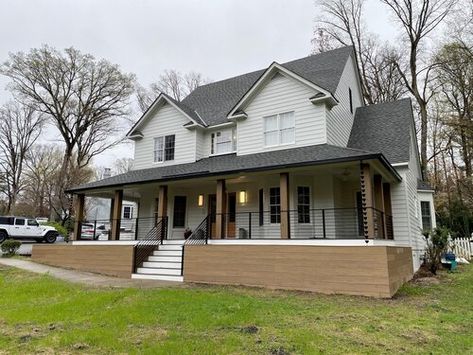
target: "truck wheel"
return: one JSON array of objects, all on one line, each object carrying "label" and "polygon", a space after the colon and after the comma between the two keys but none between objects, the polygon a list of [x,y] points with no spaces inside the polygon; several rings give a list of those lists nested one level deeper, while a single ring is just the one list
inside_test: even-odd
[{"label": "truck wheel", "polygon": [[0,244],[8,238],[8,236],[6,232],[4,231],[0,231]]},{"label": "truck wheel", "polygon": [[44,240],[47,243],[54,243],[56,241],[57,237],[58,236],[54,233],[53,233],[50,232],[45,235]]}]

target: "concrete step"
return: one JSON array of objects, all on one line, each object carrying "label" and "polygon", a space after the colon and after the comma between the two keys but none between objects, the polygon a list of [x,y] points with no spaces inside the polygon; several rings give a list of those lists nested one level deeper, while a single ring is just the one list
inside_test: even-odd
[{"label": "concrete step", "polygon": [[156,268],[176,269],[181,269],[181,262],[171,262],[151,261],[145,261],[147,262],[143,262],[143,267]]},{"label": "concrete step", "polygon": [[180,264],[182,257],[182,255],[176,256],[159,256],[153,255],[148,257],[148,261],[151,262],[179,262]]},{"label": "concrete step", "polygon": [[133,279],[142,279],[155,280],[170,281],[179,282],[183,282],[183,277],[181,276],[160,275],[144,274],[139,274],[135,273],[130,277]]},{"label": "concrete step", "polygon": [[158,249],[158,250],[175,251],[182,251],[182,245],[178,244],[167,244],[163,245],[160,245]]},{"label": "concrete step", "polygon": [[153,256],[165,256],[178,257],[182,256],[182,251],[180,250],[157,250],[153,252]]},{"label": "concrete step", "polygon": [[137,269],[137,273],[140,274],[146,274],[163,275],[167,275],[180,276],[181,274],[181,269],[175,269],[155,268],[141,267]]},{"label": "concrete step", "polygon": [[163,244],[166,245],[183,245],[185,242],[185,240],[177,240],[167,239],[163,241]]}]

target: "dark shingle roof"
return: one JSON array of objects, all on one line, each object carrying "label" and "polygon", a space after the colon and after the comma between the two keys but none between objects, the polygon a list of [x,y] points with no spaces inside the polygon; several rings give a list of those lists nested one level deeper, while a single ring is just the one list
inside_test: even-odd
[{"label": "dark shingle roof", "polygon": [[418,179],[417,188],[419,190],[423,190],[430,191],[435,189],[429,184],[431,183]]},{"label": "dark shingle roof", "polygon": [[291,166],[314,165],[339,161],[348,161],[361,159],[382,158],[379,154],[365,151],[323,144],[310,146],[238,156],[234,154],[216,156],[205,158],[193,163],[182,164],[130,171],[126,173],[76,187],[69,192],[106,187],[176,179],[190,177],[199,177],[248,171],[267,170]]},{"label": "dark shingle roof", "polygon": [[[210,126],[222,123],[227,122],[227,115],[236,104],[253,85],[265,71],[264,69],[201,86],[196,89],[181,102],[195,112]],[[349,46],[295,60],[282,64],[282,66],[328,91],[334,94],[349,56],[353,53],[353,48]]]},{"label": "dark shingle roof", "polygon": [[410,137],[413,121],[412,105],[410,99],[401,99],[401,100],[362,107],[357,108],[353,126],[349,140],[348,147],[360,149],[375,152],[381,152],[388,160],[391,164],[409,162],[409,157]]}]

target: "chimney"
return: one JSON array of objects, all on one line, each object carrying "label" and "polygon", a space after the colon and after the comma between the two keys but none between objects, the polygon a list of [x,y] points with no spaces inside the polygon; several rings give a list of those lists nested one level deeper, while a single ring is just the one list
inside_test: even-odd
[{"label": "chimney", "polygon": [[102,179],[110,178],[112,176],[111,172],[111,168],[104,168]]}]

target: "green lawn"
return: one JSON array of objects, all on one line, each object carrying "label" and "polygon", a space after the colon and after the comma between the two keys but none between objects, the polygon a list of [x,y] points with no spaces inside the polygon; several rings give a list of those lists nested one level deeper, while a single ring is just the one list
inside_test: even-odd
[{"label": "green lawn", "polygon": [[393,300],[381,300],[359,297],[335,296],[234,287],[203,286],[169,289],[96,289],[71,284],[48,277],[0,267],[0,353],[97,353],[208,354],[219,353],[244,354],[253,353],[274,354],[407,352],[412,353],[473,353],[473,267],[466,267],[453,274],[443,274],[441,285],[406,285]]}]

